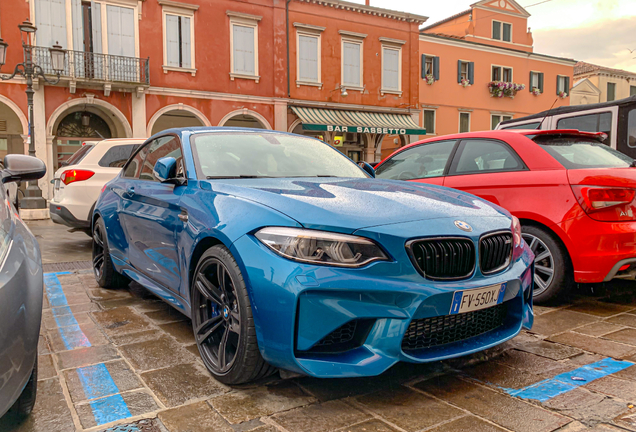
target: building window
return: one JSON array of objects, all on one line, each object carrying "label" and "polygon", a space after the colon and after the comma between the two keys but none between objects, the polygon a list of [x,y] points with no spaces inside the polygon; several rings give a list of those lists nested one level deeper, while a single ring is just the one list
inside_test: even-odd
[{"label": "building window", "polygon": [[558,96],[561,92],[562,92],[566,94],[567,95],[569,91],[569,78],[568,76],[564,76],[558,75],[557,78],[557,90],[556,92]]},{"label": "building window", "polygon": [[347,39],[342,38],[342,84],[350,88],[357,88],[359,89],[363,87],[363,60],[362,56],[363,50],[363,43],[361,40]]},{"label": "building window", "polygon": [[302,34],[298,33],[298,81],[316,83],[320,82],[320,70],[319,66],[320,56],[320,36]]},{"label": "building window", "polygon": [[194,33],[191,16],[186,16],[166,13],[164,14],[165,24],[165,48],[164,65],[173,68],[194,69],[194,64],[193,60],[194,54],[194,45],[193,41]]},{"label": "building window", "polygon": [[35,24],[37,28],[36,39],[37,46],[51,47],[57,43],[67,49],[67,45],[66,11],[66,0],[36,0],[34,4],[35,20]]},{"label": "building window", "polygon": [[432,75],[435,81],[439,80],[439,57],[422,54],[422,71],[421,75],[422,79],[426,79],[427,75]]},{"label": "building window", "polygon": [[492,115],[491,116],[491,130],[495,130],[497,126],[500,122],[506,121],[512,119],[512,116],[508,115],[504,115],[494,114]]},{"label": "building window", "polygon": [[434,110],[429,110],[425,109],[424,112],[424,127],[426,130],[426,134],[429,135],[431,134],[435,134],[435,121],[436,111]]},{"label": "building window", "polygon": [[230,39],[231,61],[231,71],[230,75],[231,79],[240,78],[253,79],[259,82],[260,78],[259,74],[258,55],[258,22],[263,18],[259,16],[251,15],[236,12],[228,11],[226,12],[230,19],[230,23],[231,35]]},{"label": "building window", "polygon": [[609,83],[608,81],[607,86],[607,101],[614,101],[616,97],[616,84],[614,83]]},{"label": "building window", "polygon": [[632,85],[631,87],[630,85],[630,96],[635,96],[636,94],[636,86]]},{"label": "building window", "polygon": [[512,35],[512,24],[506,23],[492,20],[492,39],[498,40],[502,40],[506,42],[511,42],[512,38],[511,33]]},{"label": "building window", "polygon": [[492,81],[512,82],[513,77],[512,68],[510,68],[499,66],[492,66]]},{"label": "building window", "polygon": [[401,48],[382,46],[382,91],[397,92],[401,92]]},{"label": "building window", "polygon": [[530,82],[529,91],[532,92],[534,88],[538,89],[542,94],[543,92],[543,88],[544,88],[543,84],[544,74],[540,72],[535,72],[531,71],[530,73],[530,77],[529,82]]},{"label": "building window", "polygon": [[474,84],[474,62],[469,62],[461,60],[458,60],[457,82],[460,83],[464,80],[468,80],[471,85]]},{"label": "building window", "polygon": [[470,131],[470,113],[468,112],[460,112],[459,117],[459,132],[461,133]]}]

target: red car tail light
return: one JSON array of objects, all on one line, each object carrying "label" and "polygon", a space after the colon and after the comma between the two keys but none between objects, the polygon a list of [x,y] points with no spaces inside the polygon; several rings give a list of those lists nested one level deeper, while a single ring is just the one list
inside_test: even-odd
[{"label": "red car tail light", "polygon": [[61,174],[60,179],[65,185],[75,182],[80,181],[84,181],[90,179],[95,173],[91,171],[87,170],[72,169],[65,171]]},{"label": "red car tail light", "polygon": [[598,186],[572,185],[573,191],[579,203],[583,209],[592,219],[610,222],[631,221],[636,220],[636,204],[634,201],[636,194],[636,189]]}]

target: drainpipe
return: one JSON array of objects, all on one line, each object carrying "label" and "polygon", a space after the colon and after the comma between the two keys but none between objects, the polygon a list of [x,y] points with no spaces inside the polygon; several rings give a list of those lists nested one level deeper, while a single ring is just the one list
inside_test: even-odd
[{"label": "drainpipe", "polygon": [[288,99],[290,96],[290,50],[289,43],[290,45],[289,34],[289,5],[292,0],[286,0],[286,44],[287,52],[286,50],[287,58],[287,89]]}]

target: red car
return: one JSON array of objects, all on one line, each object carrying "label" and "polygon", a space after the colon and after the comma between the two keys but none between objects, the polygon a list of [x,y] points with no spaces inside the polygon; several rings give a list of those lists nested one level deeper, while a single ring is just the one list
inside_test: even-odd
[{"label": "red car", "polygon": [[545,302],[564,292],[573,282],[590,283],[608,281],[615,278],[636,279],[636,166],[634,160],[602,143],[606,136],[601,133],[587,133],[574,130],[513,130],[509,129],[442,136],[417,142],[400,149],[376,166],[377,178],[406,180],[441,185],[466,191],[506,208],[521,220],[524,239],[535,253],[535,278],[534,297],[537,302]]}]

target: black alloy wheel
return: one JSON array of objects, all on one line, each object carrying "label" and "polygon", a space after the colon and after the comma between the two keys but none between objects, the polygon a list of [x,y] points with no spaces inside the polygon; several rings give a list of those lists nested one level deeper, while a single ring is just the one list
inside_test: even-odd
[{"label": "black alloy wheel", "polygon": [[195,338],[203,356],[211,366],[215,374],[224,375],[231,369],[235,361],[241,335],[241,315],[239,310],[235,284],[223,263],[215,258],[209,258],[200,267],[195,280],[195,304],[199,305],[198,312],[194,318],[195,326]]},{"label": "black alloy wheel", "polygon": [[245,283],[236,262],[227,248],[218,244],[207,250],[200,259],[193,276],[191,293],[192,323],[196,342],[203,361],[208,370],[221,382],[232,385],[252,381],[273,373],[275,369],[264,361],[259,351],[250,301]]},{"label": "black alloy wheel", "polygon": [[93,237],[92,258],[93,268],[96,280],[100,280],[103,274],[104,266],[104,233],[102,232],[102,228],[100,224],[96,224],[93,233]]},{"label": "black alloy wheel", "polygon": [[92,256],[92,264],[95,277],[99,286],[105,288],[120,288],[128,285],[130,281],[124,276],[118,273],[115,269],[112,262],[109,251],[105,225],[102,219],[98,218],[94,224],[92,236],[93,237]]}]

